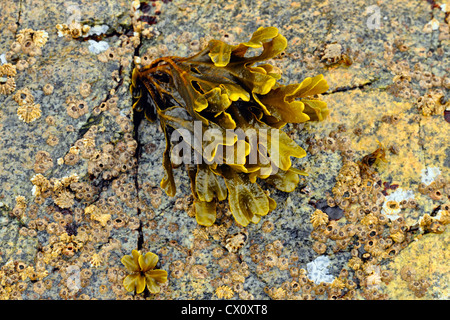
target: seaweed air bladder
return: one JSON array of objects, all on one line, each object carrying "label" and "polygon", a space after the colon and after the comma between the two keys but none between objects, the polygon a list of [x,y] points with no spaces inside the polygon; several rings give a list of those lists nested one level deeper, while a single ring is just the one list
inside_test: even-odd
[{"label": "seaweed air bladder", "polygon": [[[287,41],[275,27],[260,27],[248,41],[234,46],[218,40],[211,40],[205,48],[193,56],[187,58],[175,57],[163,57],[140,69],[133,69],[131,90],[135,101],[133,108],[138,112],[143,112],[148,120],[152,122],[158,118],[165,135],[166,147],[163,156],[164,177],[161,182],[161,187],[169,196],[175,196],[176,190],[172,164],[187,163],[197,222],[201,225],[210,226],[216,221],[216,202],[228,199],[231,211],[237,223],[243,226],[261,221],[261,217],[275,209],[277,203],[268,196],[258,183],[258,179],[263,179],[281,191],[292,192],[299,182],[299,176],[307,173],[291,166],[291,157],[302,158],[307,153],[281,129],[288,123],[298,123],[324,120],[329,113],[326,103],[318,99],[318,95],[329,89],[323,75],[305,78],[301,83],[283,85],[277,82],[281,78],[280,70],[264,62],[279,55],[287,46]],[[261,50],[259,54],[254,54],[255,49]]]}]

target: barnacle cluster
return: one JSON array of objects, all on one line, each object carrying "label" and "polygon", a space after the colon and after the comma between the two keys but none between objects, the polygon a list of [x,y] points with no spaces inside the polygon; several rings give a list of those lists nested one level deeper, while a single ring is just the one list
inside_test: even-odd
[{"label": "barnacle cluster", "polygon": [[246,262],[240,262],[237,260],[235,255],[222,255],[218,262],[223,271],[218,278],[212,280],[212,285],[216,288],[215,293],[219,299],[231,299],[235,294],[239,296],[240,299],[252,299],[252,294],[244,289],[246,279],[250,274],[249,267]]},{"label": "barnacle cluster", "polygon": [[13,99],[19,104],[19,108],[17,110],[17,114],[20,119],[25,122],[29,123],[34,121],[41,117],[41,111],[40,104],[34,103],[34,97],[31,92],[28,88],[24,88],[19,90],[14,94]]},{"label": "barnacle cluster", "polygon": [[[139,34],[148,39],[152,38],[155,34],[159,33],[154,29],[152,25],[156,23],[157,19],[156,15],[160,13],[161,3],[155,1],[150,4],[145,2],[141,3],[139,0],[135,0],[131,2],[129,15],[131,19],[132,26],[135,34]],[[155,15],[149,15],[148,12],[153,8]]]},{"label": "barnacle cluster", "polygon": [[[170,245],[187,255],[185,260],[180,259],[172,261],[169,266],[170,279],[181,279],[178,281],[192,281],[195,283],[202,284],[205,280],[209,282],[215,291],[215,295],[220,299],[229,299],[237,295],[242,299],[250,299],[254,296],[244,288],[251,271],[247,263],[238,258],[240,250],[247,244],[247,235],[245,230],[233,234],[229,234],[227,228],[233,225],[233,218],[226,216],[221,219],[221,223],[225,220],[230,222],[225,222],[220,225],[215,224],[209,227],[199,226],[193,231],[194,235],[194,240],[191,246],[185,247],[180,243],[173,241]],[[208,265],[204,265],[196,252],[210,249],[213,261],[219,269],[219,273],[210,270]],[[144,243],[144,247],[149,247],[153,245],[150,239],[148,242]],[[214,244],[218,240],[223,244],[218,246]],[[199,291],[200,297],[203,293]],[[151,228],[156,228],[154,224]],[[215,277],[211,281],[211,276]]]},{"label": "barnacle cluster", "polygon": [[119,141],[115,144],[111,143],[107,143],[103,145],[101,150],[95,150],[90,158],[89,156],[88,165],[88,172],[94,176],[98,177],[101,173],[103,180],[111,180],[118,177],[120,173],[126,172],[135,167],[136,165],[136,159],[134,156],[137,146],[137,142],[133,139],[131,135],[125,135],[124,139]]},{"label": "barnacle cluster", "polygon": [[250,257],[252,262],[256,264],[256,273],[261,275],[269,271],[273,268],[277,268],[281,270],[285,270],[289,267],[291,260],[295,260],[299,257],[286,257],[283,253],[284,248],[283,244],[280,240],[276,240],[272,242],[265,245],[264,248],[261,247],[257,244],[253,244],[250,248]]},{"label": "barnacle cluster", "polygon": [[388,87],[388,90],[396,96],[406,99],[414,99],[419,112],[424,116],[437,115],[442,115],[444,111],[449,106],[449,102],[445,98],[444,90],[450,88],[448,76],[444,76],[440,77],[431,72],[426,70],[426,66],[418,63],[411,67],[407,61],[403,60],[395,63],[389,61],[389,68],[394,75],[393,84]]},{"label": "barnacle cluster", "polygon": [[[294,190],[303,171],[293,168],[290,157],[303,158],[307,153],[291,139],[281,128],[288,123],[299,123],[311,120],[323,120],[329,113],[325,102],[318,100],[316,96],[326,91],[328,86],[322,75],[306,79],[300,84],[282,85],[276,82],[281,77],[279,69],[269,64],[257,64],[277,56],[286,49],[287,41],[274,27],[258,28],[248,42],[233,46],[219,40],[210,40],[208,46],[197,54],[188,58],[170,57],[159,58],[144,67],[134,69],[131,89],[136,101],[133,107],[138,111],[143,111],[148,120],[153,121],[158,117],[166,137],[166,149],[163,156],[165,175],[160,185],[168,195],[175,196],[176,188],[172,168],[181,159],[174,159],[172,149],[177,147],[173,142],[172,135],[177,134],[184,142],[183,157],[189,157],[192,152],[196,163],[188,163],[188,174],[190,178],[197,222],[208,227],[216,221],[216,202],[228,199],[232,214],[237,222],[243,226],[260,221],[261,217],[273,210],[276,204],[257,182],[257,178],[264,179],[278,189],[287,192]],[[258,55],[251,51],[259,48],[263,51]],[[203,134],[209,135],[204,143]],[[240,131],[245,134],[244,138],[239,136]]]},{"label": "barnacle cluster", "polygon": [[418,275],[416,271],[413,267],[409,265],[404,265],[400,271],[400,276],[403,281],[407,282],[408,289],[412,291],[417,298],[423,297],[430,286],[430,282],[423,276]]},{"label": "barnacle cluster", "polygon": [[35,156],[34,171],[39,174],[40,173],[45,173],[45,172],[53,167],[53,160],[48,152],[43,150],[39,150],[36,154]]},{"label": "barnacle cluster", "polygon": [[450,194],[450,185],[446,179],[443,176],[439,175],[434,180],[429,183],[421,182],[418,186],[418,190],[421,194],[426,195],[431,198],[431,199],[436,201],[445,200],[446,196],[448,197]]},{"label": "barnacle cluster", "polygon": [[72,118],[76,119],[88,113],[89,112],[89,108],[87,104],[84,100],[78,99],[76,97],[72,96],[68,96],[66,99],[66,110],[68,115]]},{"label": "barnacle cluster", "polygon": [[47,270],[40,265],[36,264],[35,266],[29,265],[19,260],[8,260],[0,269],[0,300],[22,300],[22,292],[25,291],[30,284],[29,280],[42,283],[42,279],[46,277],[48,274]]},{"label": "barnacle cluster", "polygon": [[[441,204],[436,212],[423,214],[416,223],[405,221],[406,212],[417,210],[418,204],[413,191],[402,189],[381,180],[377,170],[380,161],[386,161],[386,151],[380,143],[375,151],[357,160],[351,149],[351,144],[347,142],[343,148],[338,142],[350,139],[342,127],[321,138],[312,138],[308,140],[310,146],[308,150],[312,153],[339,151],[344,162],[336,178],[336,182],[332,189],[332,194],[328,194],[325,199],[317,201],[310,218],[313,229],[310,236],[314,240],[313,248],[319,255],[330,251],[336,252],[349,250],[352,256],[348,262],[347,280],[362,285],[361,295],[367,299],[382,299],[387,297],[378,290],[382,283],[389,283],[393,276],[392,272],[383,268],[382,262],[393,258],[413,240],[418,234],[427,232],[442,233],[449,222],[448,203]],[[419,192],[440,203],[448,194],[448,180],[438,175],[431,181],[419,183]],[[423,295],[429,283],[417,279],[410,287],[415,288],[418,297]],[[346,297],[353,289],[344,287],[339,290],[335,288],[333,290],[339,292],[339,297]],[[329,284],[326,289],[329,297],[334,296],[330,294],[333,285]]]},{"label": "barnacle cluster", "polygon": [[446,225],[450,223],[450,204],[448,203],[443,205],[436,215],[437,216],[432,216],[429,214],[425,214],[421,217],[419,225],[423,232],[430,232],[439,234],[444,232],[446,228]]},{"label": "barnacle cluster", "polygon": [[348,268],[343,268],[337,277],[333,277],[327,270],[329,259],[325,256],[319,256],[313,261],[307,264],[307,269],[297,267],[298,257],[291,257],[288,266],[289,272],[291,279],[284,282],[280,286],[266,287],[264,289],[265,293],[272,299],[307,300],[318,299],[325,296],[329,299],[355,299],[357,294],[356,290],[358,286],[358,282],[351,278]]},{"label": "barnacle cluster", "polygon": [[[121,184],[135,164],[134,153],[137,145],[132,135],[133,124],[126,112],[120,112],[118,105],[118,96],[111,90],[108,98],[92,110],[92,114],[96,116],[105,111],[104,117],[110,117],[112,124],[121,133],[113,142],[98,144],[98,126],[91,123],[81,129],[83,133],[62,158],[54,159],[55,155],[46,149],[35,152],[31,168],[36,174],[31,178],[34,200],[29,201],[21,196],[16,198],[16,204],[10,212],[10,216],[20,221],[19,236],[28,239],[39,239],[40,245],[34,262],[31,266],[35,272],[29,278],[33,283],[24,278],[25,284],[28,283],[28,291],[22,296],[30,295],[36,299],[47,297],[49,287],[59,286],[59,294],[62,299],[83,299],[90,298],[88,292],[83,290],[89,283],[93,272],[108,272],[110,253],[120,250],[121,242],[113,236],[117,229],[129,229],[132,233],[141,225],[138,215],[129,215],[129,208],[123,210],[122,205],[134,208],[139,207],[142,213],[146,212],[145,204],[137,201],[136,192],[132,193],[129,188],[130,184]],[[82,116],[88,112],[87,98],[92,91],[89,84],[83,82],[79,87],[79,96],[67,96],[67,113],[75,118]],[[108,284],[108,290],[98,289],[109,297],[114,294],[120,299],[125,299],[128,294],[122,283],[126,273],[119,268],[113,268],[112,272],[117,271],[116,278],[112,277],[101,281],[104,286]],[[1,279],[9,281],[0,290],[0,297],[5,299],[22,298],[21,291],[15,290],[16,286],[22,290],[24,282],[15,276],[9,278],[9,274]],[[27,86],[14,92],[12,98],[21,107],[34,105],[34,91]],[[57,129],[50,128],[42,135],[52,147],[58,143]],[[64,176],[49,176],[51,168],[56,164],[67,167],[62,170],[70,172]],[[100,194],[99,181],[108,183],[115,179],[110,195]],[[48,116],[44,122],[52,127],[56,125],[55,116]],[[51,94],[54,88],[49,84],[41,88],[45,94]],[[16,66],[1,66],[11,72],[16,70]],[[68,125],[66,129],[69,133],[74,131],[74,125]],[[31,120],[24,112],[23,121]],[[109,279],[113,279],[110,284],[106,283]],[[126,192],[121,188],[127,186]],[[50,274],[51,280],[45,277]],[[132,186],[136,189],[134,180]]]},{"label": "barnacle cluster", "polygon": [[[125,190],[118,175],[127,172],[135,166],[136,160],[133,156],[137,146],[136,141],[132,138],[131,134],[124,134],[124,139],[117,141],[117,143],[107,143],[101,146],[101,149],[97,149],[95,139],[96,138],[97,126],[91,126],[81,138],[77,140],[64,157],[62,161],[65,165],[72,166],[84,159],[87,163],[87,167],[88,173],[94,177],[101,177],[105,180],[111,180],[117,178],[113,184],[113,189],[117,194],[119,198],[124,200],[131,207],[135,206],[129,188]],[[45,198],[52,197],[55,204],[62,208],[68,208],[72,207],[77,199],[90,204],[98,193],[98,188],[93,184],[86,181],[80,181],[78,175],[74,174],[60,179],[54,178],[47,179],[43,174],[53,166],[53,160],[48,152],[42,150],[37,152],[34,169],[37,174],[30,180],[34,186],[34,194],[36,197],[36,202],[42,202]],[[126,126],[131,128],[129,121],[121,120]],[[95,213],[91,219],[98,220],[99,216]],[[120,195],[127,193],[123,197]]]},{"label": "barnacle cluster", "polygon": [[140,41],[139,36],[129,37],[125,35],[119,36],[120,43],[120,47],[109,47],[104,51],[98,54],[98,61],[105,63],[117,61],[119,62],[121,66],[126,67],[130,64],[130,54],[133,53],[135,48],[139,45]]},{"label": "barnacle cluster", "polygon": [[[37,31],[27,28],[29,29],[23,29],[18,32],[16,36],[16,41],[21,47],[23,52],[30,52],[27,50],[32,50],[35,48],[42,48],[46,43],[48,39],[48,33],[43,30],[37,30]],[[14,46],[17,52],[17,43]]]},{"label": "barnacle cluster", "polygon": [[[104,233],[107,229],[97,225],[95,221],[83,216],[83,212],[79,210],[64,209],[54,206],[47,206],[46,217],[37,217],[38,206],[32,204],[28,205],[23,197],[19,196],[16,200],[16,205],[13,211],[13,215],[21,219],[26,226],[20,227],[19,236],[34,238],[45,236],[42,245],[36,254],[34,263],[28,266],[22,262],[11,259],[1,268],[0,277],[3,286],[0,290],[2,299],[21,299],[20,293],[23,286],[31,286],[36,298],[45,294],[55,283],[55,278],[45,278],[57,268],[61,277],[59,282],[61,299],[74,298],[82,287],[86,287],[92,274],[90,267],[83,267],[84,262],[88,265],[94,263],[98,266],[109,258],[109,252],[121,246],[117,240],[109,239],[109,233]],[[104,242],[102,247],[98,252],[94,247],[95,243]],[[74,287],[71,281],[75,279],[79,282]],[[72,270],[77,270],[77,277],[73,276]],[[15,266],[15,270],[9,268]],[[17,288],[20,292],[17,296]],[[27,277],[32,282],[27,281]]]},{"label": "barnacle cluster", "polygon": [[389,219],[394,220],[401,216],[401,212],[408,208],[412,209],[416,209],[417,205],[417,202],[414,196],[414,193],[410,190],[403,190],[402,188],[398,188],[386,196],[382,205],[381,212],[382,214],[386,215]]},{"label": "barnacle cluster", "polygon": [[18,31],[16,35],[16,40],[11,44],[10,49],[5,55],[7,61],[13,61],[17,60],[16,64],[14,65],[16,70],[22,71],[32,66],[36,63],[36,56],[42,55],[42,49],[48,40],[48,33],[44,30],[35,30],[27,28]]},{"label": "barnacle cluster", "polygon": [[36,201],[39,202],[43,199],[51,196],[55,204],[61,208],[70,208],[74,203],[75,194],[70,190],[70,186],[77,183],[79,179],[78,174],[73,174],[69,176],[61,178],[62,179],[52,178],[48,179],[40,173],[39,173],[34,176],[31,179],[32,184],[34,185],[33,189],[33,193],[36,197]]},{"label": "barnacle cluster", "polygon": [[314,54],[325,66],[329,66],[334,65],[339,63],[344,64],[348,66],[352,64],[352,61],[348,54],[340,43],[336,42],[326,42],[328,43],[323,43],[316,48]]},{"label": "barnacle cluster", "polygon": [[[93,204],[85,206],[75,203],[73,190],[80,184],[76,175],[57,179],[53,178],[47,179],[39,173],[32,179],[36,199],[52,196],[55,204],[47,206],[43,215],[37,216],[38,207],[34,204],[30,204],[22,197],[16,198],[16,207],[10,212],[24,223],[19,232],[20,236],[44,239],[35,259],[34,275],[28,277],[33,281],[39,281],[33,285],[33,290],[39,297],[45,294],[46,282],[42,280],[53,270],[58,269],[61,277],[59,281],[61,299],[83,298],[79,291],[88,285],[92,272],[91,267],[102,268],[108,260],[111,252],[120,249],[121,245],[120,241],[111,237],[113,230],[127,225],[127,223],[118,226],[115,220],[122,219],[128,222],[129,218],[116,203],[114,197],[100,199]],[[77,270],[77,276],[73,276],[73,270]],[[71,283],[72,279],[77,279],[78,283]]]},{"label": "barnacle cluster", "polygon": [[432,90],[428,90],[422,97],[421,95],[417,100],[417,105],[418,109],[424,116],[437,115],[443,115],[444,111],[449,104],[444,102],[444,96],[445,98],[444,92],[440,89],[436,89]]},{"label": "barnacle cluster", "polygon": [[58,31],[59,36],[65,36],[67,37],[76,39],[87,35],[90,30],[91,29],[89,25],[84,25],[76,21],[73,21],[69,24],[58,24],[57,23],[56,28]]}]

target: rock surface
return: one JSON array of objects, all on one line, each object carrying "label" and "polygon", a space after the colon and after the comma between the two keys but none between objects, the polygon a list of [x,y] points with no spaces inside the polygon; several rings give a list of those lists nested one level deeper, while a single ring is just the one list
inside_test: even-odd
[{"label": "rock surface", "polygon": [[[363,1],[167,1],[142,2],[137,12],[126,0],[84,1],[5,0],[0,3],[0,54],[17,67],[16,90],[11,95],[0,95],[0,298],[5,299],[293,299],[355,298],[360,299],[448,299],[449,268],[448,261],[448,227],[423,224],[424,216],[443,220],[445,205],[449,204],[450,167],[449,124],[442,113],[449,108],[449,31],[448,16],[438,7],[432,8],[428,2],[390,2],[370,7]],[[165,147],[164,135],[157,122],[140,121],[132,109],[132,99],[129,89],[136,54],[143,65],[164,55],[189,56],[203,48],[211,38],[237,44],[245,41],[260,26],[274,26],[288,39],[286,53],[269,62],[283,70],[282,83],[295,83],[322,73],[331,87],[322,97],[332,113],[325,121],[286,126],[286,132],[309,153],[305,158],[294,160],[295,165],[309,173],[292,193],[284,193],[262,184],[277,202],[277,208],[258,223],[244,228],[235,223],[226,202],[219,205],[218,220],[209,228],[198,226],[193,213],[189,182],[185,167],[175,168],[177,193],[172,199],[158,187],[163,175],[161,156]],[[377,160],[373,166],[379,189],[387,196],[397,190],[412,190],[416,204],[399,208],[401,220],[378,225],[375,246],[385,253],[374,250],[366,235],[325,238],[325,252],[318,244],[310,218],[317,200],[335,199],[347,160],[359,161],[379,148],[378,140],[385,148],[385,162]],[[134,249],[155,252],[159,257],[158,268],[168,271],[168,281],[158,294],[131,295],[123,288],[122,280],[128,272],[119,260]],[[28,29],[46,31],[49,40],[39,49],[17,48],[18,34]],[[21,120],[17,113],[27,96],[39,104],[40,116],[28,123]],[[330,224],[338,231],[350,224],[356,228],[363,223],[363,215],[356,219],[348,213]],[[245,244],[236,252],[228,252],[226,240],[245,232]],[[427,281],[417,289],[413,284],[420,278],[402,279],[406,265]],[[109,26],[105,34],[79,34],[85,24],[94,30]],[[39,187],[36,180],[39,173],[47,180],[47,188]],[[379,241],[394,240],[395,254]],[[57,24],[70,26],[71,33],[58,32]],[[105,41],[92,54],[93,41]],[[326,137],[334,137],[331,145],[321,146]],[[431,190],[420,184],[436,181]],[[355,256],[361,259],[361,268],[355,267]],[[385,204],[376,202],[378,213]],[[308,270],[319,271],[308,278]],[[436,186],[440,176],[444,182]]]}]

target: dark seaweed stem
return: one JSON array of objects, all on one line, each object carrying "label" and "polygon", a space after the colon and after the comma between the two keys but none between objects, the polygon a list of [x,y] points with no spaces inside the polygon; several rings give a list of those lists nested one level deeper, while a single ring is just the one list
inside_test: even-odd
[{"label": "dark seaweed stem", "polygon": [[[149,67],[140,72],[140,80],[147,90],[140,90],[142,95],[141,99],[145,102],[144,112],[147,119],[151,121],[155,121],[157,115],[162,116],[161,111],[166,109],[168,107],[177,106],[182,107],[184,104],[165,88],[169,88],[175,86],[171,78],[170,72],[166,68],[169,64],[160,65],[158,64],[170,58],[162,58],[157,60]],[[137,106],[138,111],[143,109],[142,106]],[[172,67],[176,66],[171,64]]]}]

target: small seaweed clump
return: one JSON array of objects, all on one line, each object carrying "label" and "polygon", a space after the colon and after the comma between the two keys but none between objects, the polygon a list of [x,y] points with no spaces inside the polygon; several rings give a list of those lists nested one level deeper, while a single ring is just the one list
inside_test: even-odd
[{"label": "small seaweed clump", "polygon": [[132,250],[132,255],[126,255],[120,260],[131,273],[125,277],[123,284],[126,290],[130,292],[136,291],[137,295],[141,293],[145,290],[146,286],[151,293],[160,293],[160,284],[167,282],[167,272],[159,269],[154,269],[158,261],[158,256],[152,252],[148,252],[143,256],[138,250]]},{"label": "small seaweed clump", "polygon": [[[276,82],[281,78],[281,70],[267,63],[254,65],[277,56],[285,50],[288,41],[274,27],[258,28],[248,42],[233,46],[219,40],[211,40],[206,48],[190,58],[162,57],[140,69],[134,68],[131,90],[137,100],[133,106],[136,111],[143,111],[148,120],[153,121],[158,117],[165,134],[166,146],[163,158],[165,173],[161,186],[169,196],[175,196],[176,189],[172,166],[187,162],[197,222],[201,225],[210,226],[216,221],[216,202],[228,198],[231,211],[236,221],[243,226],[257,222],[276,207],[276,203],[256,182],[257,178],[264,179],[281,191],[290,192],[294,190],[304,172],[291,166],[291,156],[298,158],[304,157],[307,153],[284,132],[279,130],[288,123],[298,123],[323,120],[329,113],[326,103],[318,99],[318,95],[328,90],[328,86],[322,75],[306,79],[299,84],[282,85]],[[259,54],[248,49],[262,49]]]}]

